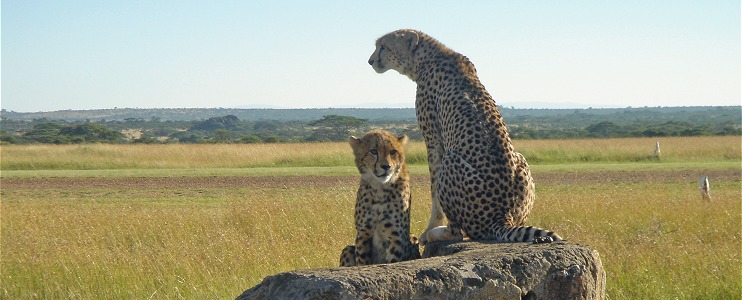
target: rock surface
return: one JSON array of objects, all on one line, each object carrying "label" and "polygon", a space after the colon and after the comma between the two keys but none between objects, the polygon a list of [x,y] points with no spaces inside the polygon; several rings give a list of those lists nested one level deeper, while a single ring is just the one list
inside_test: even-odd
[{"label": "rock surface", "polygon": [[343,268],[297,270],[266,277],[263,282],[245,292],[236,299],[603,299],[605,295],[605,275],[598,252],[586,246],[561,242],[546,244],[514,243],[496,243],[466,241],[455,243],[432,243],[426,247],[423,259],[390,264]]}]

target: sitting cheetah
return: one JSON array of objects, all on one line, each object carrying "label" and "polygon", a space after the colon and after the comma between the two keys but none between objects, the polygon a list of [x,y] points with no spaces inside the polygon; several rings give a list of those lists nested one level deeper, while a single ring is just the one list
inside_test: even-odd
[{"label": "sitting cheetah", "polygon": [[[562,240],[557,234],[542,229],[523,226],[534,200],[534,185],[527,162],[521,154],[514,151],[508,132],[496,104],[479,80],[474,66],[468,58],[450,49],[428,35],[415,30],[398,30],[387,34],[377,40],[375,49],[368,62],[378,74],[391,69],[399,72],[417,83],[416,112],[418,123],[426,143],[431,180],[432,208],[429,225],[419,239],[422,244],[433,241],[461,238],[460,229],[473,240],[522,241],[532,241],[541,242]],[[448,218],[448,226],[442,226]]]},{"label": "sitting cheetah", "polygon": [[355,225],[357,232],[355,244],[344,248],[340,260],[340,266],[350,266],[389,263],[420,258],[418,239],[410,234],[410,216],[411,194],[409,184],[409,176],[405,160],[404,145],[407,141],[407,136],[397,137],[388,132],[380,130],[372,130],[360,138],[350,136],[349,141],[354,153],[356,166],[361,174],[361,180],[355,207]]}]

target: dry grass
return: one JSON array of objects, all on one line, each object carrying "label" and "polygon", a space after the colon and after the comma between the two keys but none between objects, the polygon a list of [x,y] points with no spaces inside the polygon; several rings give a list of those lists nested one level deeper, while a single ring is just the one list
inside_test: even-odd
[{"label": "dry grass", "polygon": [[165,169],[210,168],[235,168],[297,166],[322,166],[353,165],[351,147],[345,143],[315,143],[313,144],[208,144],[188,145],[184,144],[142,145],[127,144],[121,145],[101,144],[79,145],[14,145],[2,146],[2,154],[1,169],[6,170],[109,169],[142,169],[161,168]]},{"label": "dry grass", "polygon": [[[339,185],[322,188],[295,187],[248,189],[153,189],[141,190],[80,188],[67,190],[0,190],[0,299],[44,298],[232,298],[257,283],[265,276],[290,269],[336,266],[340,249],[353,241],[353,205],[356,186]],[[740,255],[741,241],[741,181],[713,182],[713,203],[700,202],[696,181],[650,184],[539,184],[538,199],[528,224],[555,230],[572,242],[588,244],[599,251],[608,276],[607,286],[609,299],[737,299],[741,292]],[[302,165],[317,157],[336,157],[328,160],[351,164],[349,147],[343,143],[325,144],[257,145],[150,145],[2,146],[2,167],[39,169],[48,168],[209,168],[260,165]],[[740,161],[740,137],[663,139],[663,160],[697,162]],[[516,141],[518,151],[548,152],[568,147],[578,160],[580,151],[652,153],[654,139],[628,139],[624,140]],[[412,231],[419,235],[427,223],[430,195],[427,183],[414,183]],[[410,152],[424,153],[421,143],[411,145]]]},{"label": "dry grass", "polygon": [[741,291],[740,263],[741,231],[740,181],[717,183],[713,203],[701,202],[696,182],[657,184],[608,184],[580,186],[566,185],[554,185],[539,189],[539,199],[530,221],[557,230],[571,241],[590,245],[598,250],[607,273],[607,295],[613,299],[737,299]]},{"label": "dry grass", "polygon": [[655,160],[654,155],[655,143],[659,141],[661,145],[661,162],[687,162],[710,161],[740,161],[742,157],[742,139],[738,136],[725,136],[721,137],[681,137],[647,138],[595,139],[565,140],[517,140],[513,142],[516,150],[524,154],[530,164],[572,163],[591,162],[632,162],[651,161]]},{"label": "dry grass", "polygon": [[[2,191],[2,296],[9,299],[29,298],[230,298],[260,281],[264,276],[293,269],[336,266],[340,249],[353,241],[352,212],[355,186],[337,186],[319,189],[302,188],[237,190],[233,189],[137,190]],[[715,299],[732,298],[740,293],[740,181],[715,184],[713,205],[701,203],[694,183],[591,185],[543,185],[539,187],[539,200],[528,224],[555,230],[571,241],[591,245],[599,251],[608,276],[608,296],[614,299],[696,298]],[[415,184],[412,229],[418,235],[424,228],[429,208],[429,187],[424,184]]]},{"label": "dry grass", "polygon": [[[178,169],[201,168],[303,167],[353,166],[352,154],[347,143],[320,143],[298,144],[208,144],[190,145],[178,144],[156,145],[116,145],[102,144],[80,145],[5,145],[1,147],[0,170],[92,170],[123,169]],[[523,153],[531,164],[590,163],[620,163],[652,160],[655,141],[659,140],[662,147],[662,162],[733,161],[742,159],[742,142],[739,137],[722,137],[644,138],[565,140],[540,140],[514,141],[516,150]],[[425,143],[413,142],[408,145],[408,163],[413,164],[426,164]]]},{"label": "dry grass", "polygon": [[[125,298],[230,298],[268,274],[291,269],[334,265],[338,250],[353,238],[348,224],[352,224],[352,191],[348,188],[329,190],[310,190],[297,188],[288,190],[235,190],[81,191],[54,192],[12,191],[4,192],[2,206],[2,298],[95,298],[102,299]],[[345,208],[345,214],[327,207]]]}]

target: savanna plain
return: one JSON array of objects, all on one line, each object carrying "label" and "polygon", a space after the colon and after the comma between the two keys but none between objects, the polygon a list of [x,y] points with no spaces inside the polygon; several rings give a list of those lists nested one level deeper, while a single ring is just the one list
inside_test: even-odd
[{"label": "savanna plain", "polygon": [[[233,298],[271,274],[296,269],[338,266],[340,249],[354,241],[353,210],[358,179],[349,145],[342,143],[310,144],[134,145],[3,145],[0,149],[0,299],[64,298],[103,299],[133,298],[188,299]],[[599,251],[607,276],[607,299],[740,299],[742,276],[741,263],[742,141],[739,137],[707,137],[513,141],[517,151],[522,152],[530,163],[536,184],[537,200],[527,224],[554,230],[570,242],[588,245]],[[407,150],[413,176],[412,232],[419,235],[426,225],[430,209],[430,187],[423,143],[413,141]],[[709,176],[712,200],[701,200],[699,177]],[[655,142],[661,143],[661,157],[653,157]]]}]

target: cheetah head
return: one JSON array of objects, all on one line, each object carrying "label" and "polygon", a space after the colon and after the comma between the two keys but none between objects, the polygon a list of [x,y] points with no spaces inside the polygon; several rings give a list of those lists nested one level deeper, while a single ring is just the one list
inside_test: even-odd
[{"label": "cheetah head", "polygon": [[356,165],[364,181],[376,181],[385,184],[396,181],[405,162],[404,146],[408,139],[406,135],[398,137],[386,131],[380,130],[373,130],[364,135],[361,139],[353,136],[349,137],[349,142],[354,152]]},{"label": "cheetah head", "polygon": [[391,69],[395,70],[408,77],[414,81],[416,76],[413,61],[413,51],[417,46],[420,40],[420,35],[414,30],[403,29],[389,33],[383,36],[376,41],[376,48],[368,62],[377,73],[383,73]]}]

